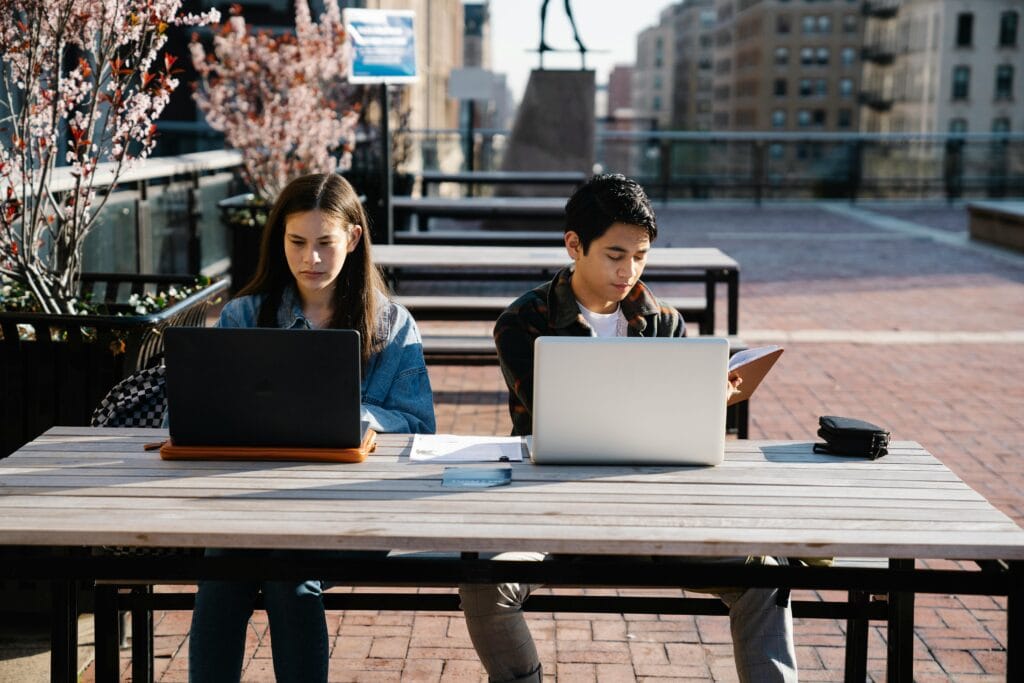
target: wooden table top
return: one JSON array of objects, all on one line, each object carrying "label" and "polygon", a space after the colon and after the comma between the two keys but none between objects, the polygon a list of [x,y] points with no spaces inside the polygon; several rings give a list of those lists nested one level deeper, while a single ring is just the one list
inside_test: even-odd
[{"label": "wooden table top", "polygon": [[514,462],[510,486],[464,489],[441,487],[442,465],[409,462],[409,435],[381,435],[377,453],[361,464],[161,461],[156,453],[142,451],[143,444],[166,437],[164,430],[56,427],[0,462],[0,545],[107,545],[335,549],[403,549],[449,551],[529,550],[571,553],[725,556],[740,555],[833,556],[1024,560],[1024,531],[915,442],[896,442],[887,457],[874,461],[815,455],[807,442],[729,441],[724,464],[713,468],[541,466]]},{"label": "wooden table top", "polygon": [[[539,246],[461,246],[439,245],[382,244],[373,246],[373,257],[376,264],[382,267],[416,267],[433,266],[449,268],[502,268],[533,269],[557,269],[569,264],[570,260],[564,246],[543,247]],[[701,269],[739,270],[738,262],[717,248],[654,247],[650,250],[645,271]]]}]

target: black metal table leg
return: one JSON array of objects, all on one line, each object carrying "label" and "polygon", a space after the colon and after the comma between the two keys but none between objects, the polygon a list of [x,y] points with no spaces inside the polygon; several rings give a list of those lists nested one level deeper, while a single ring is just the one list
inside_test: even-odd
[{"label": "black metal table leg", "polygon": [[[889,594],[890,608],[888,624],[887,674],[887,683],[911,683],[913,679],[914,608],[914,593],[894,593]],[[892,570],[914,570],[915,563],[914,559],[889,559],[889,565]]]},{"label": "black metal table leg", "polygon": [[[154,676],[153,663],[154,647],[153,610],[147,606],[139,606],[140,600],[133,600],[132,612],[132,681],[139,683],[152,683]],[[152,594],[154,588],[150,585],[132,587],[133,598],[145,598]]]},{"label": "black metal table leg", "polygon": [[1009,565],[1010,587],[1007,602],[1007,669],[1006,680],[1010,683],[1024,680],[1024,659],[1020,651],[1024,637],[1024,563],[1012,561]]},{"label": "black metal table leg", "polygon": [[717,280],[714,273],[710,270],[706,272],[705,281],[705,297],[706,299],[704,316],[700,324],[700,333],[703,335],[713,335],[715,331]]},{"label": "black metal table leg", "polygon": [[[869,624],[867,618],[856,617],[847,619],[847,626],[844,677],[845,683],[861,683],[866,680],[866,668],[868,633]],[[870,601],[870,595],[863,591],[848,591],[848,602],[851,607],[864,606],[868,605]]]},{"label": "black metal table leg", "polygon": [[119,681],[119,664],[120,622],[117,606],[117,587],[113,584],[98,583],[94,588],[95,602],[94,616],[95,626],[95,676],[98,683]]},{"label": "black metal table leg", "polygon": [[73,580],[52,581],[52,610],[51,651],[51,683],[74,683],[77,679],[77,627],[78,623],[77,594],[77,582]]},{"label": "black metal table leg", "polygon": [[739,310],[738,306],[739,294],[739,269],[728,271],[726,280],[727,282],[728,307],[728,335],[738,335],[738,326]]}]

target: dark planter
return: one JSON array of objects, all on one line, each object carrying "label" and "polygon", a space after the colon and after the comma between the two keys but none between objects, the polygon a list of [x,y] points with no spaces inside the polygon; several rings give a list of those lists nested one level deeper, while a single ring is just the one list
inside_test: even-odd
[{"label": "dark planter", "polygon": [[[104,302],[110,314],[81,316],[0,311],[0,387],[0,457],[5,457],[53,425],[87,425],[96,405],[116,383],[133,372],[157,361],[163,352],[162,329],[172,325],[203,326],[209,303],[226,293],[227,281],[219,281],[158,313],[139,315],[126,303],[130,295],[166,290],[171,286],[194,285],[194,276],[114,274],[83,274],[81,295],[91,294],[94,302]],[[31,326],[35,334],[26,336],[26,328],[18,326]]]},{"label": "dark planter", "polygon": [[229,197],[218,202],[221,223],[229,231],[231,248],[231,259],[230,272],[232,293],[237,293],[255,274],[259,256],[259,245],[269,208],[267,204],[250,193]]}]

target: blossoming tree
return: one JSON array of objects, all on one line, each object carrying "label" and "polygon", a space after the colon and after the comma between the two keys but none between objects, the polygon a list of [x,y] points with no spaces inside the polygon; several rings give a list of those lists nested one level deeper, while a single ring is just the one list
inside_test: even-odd
[{"label": "blossoming tree", "polygon": [[[113,188],[128,168],[149,155],[155,144],[155,123],[178,84],[174,55],[160,53],[171,25],[199,25],[220,20],[216,10],[199,15],[180,14],[181,0],[5,0],[0,15],[0,275],[27,291],[38,308],[48,313],[75,313],[83,244],[110,192],[97,196],[97,188]],[[63,162],[68,169],[55,170]]]},{"label": "blossoming tree", "polygon": [[228,144],[242,153],[245,176],[258,197],[268,202],[296,175],[314,172],[329,172],[349,167],[358,107],[345,105],[348,96],[345,80],[350,58],[337,0],[324,0],[325,11],[317,23],[312,20],[307,0],[295,0],[296,32],[275,33],[247,28],[239,6],[232,6],[232,16],[213,37],[213,53],[209,55],[196,35],[191,44],[193,64],[200,77],[194,97],[211,127],[224,132]]}]

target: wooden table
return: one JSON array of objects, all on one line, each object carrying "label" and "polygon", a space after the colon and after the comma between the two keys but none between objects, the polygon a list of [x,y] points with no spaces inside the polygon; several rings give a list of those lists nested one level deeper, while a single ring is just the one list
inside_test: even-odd
[{"label": "wooden table", "polygon": [[[565,247],[466,246],[423,245],[373,245],[374,260],[380,267],[391,270],[398,292],[404,273],[415,272],[417,278],[442,279],[469,279],[484,274],[487,279],[500,279],[503,273],[538,283],[550,278],[570,262]],[[653,247],[650,252],[643,277],[644,281],[704,282],[708,318],[713,329],[716,283],[725,282],[727,290],[727,326],[729,336],[738,334],[739,263],[717,248],[699,248]],[[705,326],[701,334],[712,334]]]},{"label": "wooden table", "polygon": [[[512,580],[575,586],[781,586],[858,589],[890,593],[889,681],[912,680],[913,593],[1008,595],[1007,681],[1024,680],[1020,647],[1024,614],[1024,531],[915,442],[894,442],[889,455],[877,461],[814,455],[808,442],[730,441],[724,464],[714,468],[542,466],[511,464],[512,485],[485,489],[446,488],[441,485],[442,465],[410,463],[408,435],[382,435],[377,453],[361,464],[165,462],[141,446],[166,435],[162,430],[54,428],[0,463],[0,546],[157,546],[357,550],[404,549],[471,552],[526,550],[592,555],[591,560],[520,563],[465,559],[411,565],[391,559],[367,563],[319,561],[253,562],[220,558],[144,559],[80,557],[65,563],[23,552],[0,565],[0,578],[72,579],[141,578],[152,581],[200,577],[329,578],[351,583],[435,585]],[[824,569],[631,562],[629,556],[843,556],[888,558],[889,568]],[[55,673],[68,666],[75,639],[73,591],[61,593],[67,632],[55,632]],[[987,571],[918,569],[912,560],[939,558],[980,561]]]}]

